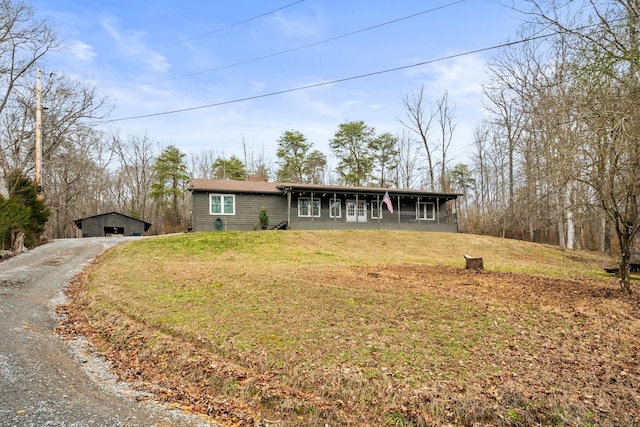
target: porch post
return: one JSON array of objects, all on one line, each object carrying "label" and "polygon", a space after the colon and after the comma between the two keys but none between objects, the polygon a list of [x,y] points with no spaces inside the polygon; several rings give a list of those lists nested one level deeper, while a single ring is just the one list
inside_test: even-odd
[{"label": "porch post", "polygon": [[422,223],[421,222],[421,218],[420,203],[420,196],[417,196],[416,213],[418,224]]},{"label": "porch post", "polygon": [[358,223],[359,222],[359,218],[358,207],[359,207],[358,200],[358,195],[356,192],[356,197],[355,202],[356,200],[355,207],[355,217],[356,221],[354,222]]},{"label": "porch post", "polygon": [[292,192],[290,188],[288,192],[287,190],[287,223],[288,221],[287,227],[290,228],[291,226],[291,203],[292,199],[291,194]]},{"label": "porch post", "polygon": [[439,202],[439,197],[436,197],[436,207],[437,223],[440,224],[440,219]]},{"label": "porch post", "polygon": [[397,202],[398,210],[397,208],[398,215],[397,213],[398,219],[398,224],[402,223],[401,222],[401,216],[400,214],[401,210],[400,199],[400,195],[398,195],[397,198]]},{"label": "porch post", "polygon": [[313,200],[314,193],[315,192],[311,191],[310,206],[309,205],[310,210],[311,218],[312,223],[314,220],[314,215],[313,204],[314,198]]}]

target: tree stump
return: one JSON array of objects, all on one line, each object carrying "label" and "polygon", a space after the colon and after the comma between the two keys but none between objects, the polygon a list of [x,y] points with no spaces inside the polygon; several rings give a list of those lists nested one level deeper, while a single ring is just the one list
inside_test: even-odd
[{"label": "tree stump", "polygon": [[468,255],[465,254],[464,257],[466,261],[466,269],[473,269],[471,270],[479,271],[484,270],[483,265],[483,258],[479,257],[472,257]]}]

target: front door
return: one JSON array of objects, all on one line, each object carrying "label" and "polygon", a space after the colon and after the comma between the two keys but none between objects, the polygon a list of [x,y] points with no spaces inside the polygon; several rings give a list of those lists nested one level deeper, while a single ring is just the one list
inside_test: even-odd
[{"label": "front door", "polygon": [[346,200],[346,222],[366,222],[367,218],[366,201]]}]

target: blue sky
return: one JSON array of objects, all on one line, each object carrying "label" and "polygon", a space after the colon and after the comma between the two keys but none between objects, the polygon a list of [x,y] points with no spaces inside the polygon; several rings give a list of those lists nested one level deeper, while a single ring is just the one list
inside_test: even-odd
[{"label": "blue sky", "polygon": [[[441,58],[494,46],[515,39],[521,16],[497,2],[480,0],[394,0],[237,0],[231,1],[109,0],[95,1],[63,0],[36,0],[32,3],[39,16],[50,16],[60,28],[65,47],[49,57],[44,71],[59,72],[93,81],[101,93],[108,97],[114,108],[101,128],[117,132],[147,134],[162,146],[173,144],[188,154],[214,150],[218,155],[243,157],[243,144],[275,163],[277,140],[285,130],[299,130],[321,151],[330,156],[328,145],[340,123],[359,119],[381,132],[401,133],[404,129],[398,119],[406,118],[401,96],[418,91],[423,84],[430,106],[446,89],[455,111],[457,125],[450,154],[464,162],[474,128],[482,116],[481,85],[486,79],[486,63],[498,50],[446,59]],[[434,62],[387,73],[237,102],[229,102],[426,62]],[[129,118],[184,109],[191,111],[125,120]],[[207,109],[197,107],[224,103]]]}]

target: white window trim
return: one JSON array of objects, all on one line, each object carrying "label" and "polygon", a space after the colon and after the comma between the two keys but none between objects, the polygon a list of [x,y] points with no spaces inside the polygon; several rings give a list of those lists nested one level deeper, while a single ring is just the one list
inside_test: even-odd
[{"label": "white window trim", "polygon": [[[235,207],[235,195],[233,194],[224,194],[210,193],[209,196],[209,214],[212,215],[228,215],[226,216],[235,215],[236,208]],[[219,213],[213,213],[212,210],[212,198],[214,197],[220,197],[221,199],[221,212]],[[224,210],[224,205],[225,207],[224,201],[225,197],[231,197],[233,201],[233,212],[231,213],[225,213]]]},{"label": "white window trim", "polygon": [[[371,203],[371,219],[382,219],[382,212],[381,205],[382,207],[382,202],[377,200],[372,200]],[[378,205],[375,208],[374,205]]]},{"label": "white window trim", "polygon": [[[436,211],[435,210],[435,203],[433,202],[419,202],[416,206],[416,219],[419,220],[435,220]],[[432,213],[432,217],[427,217],[422,215],[425,214],[426,216],[427,210],[425,207],[427,205],[431,205],[432,207],[431,211]]]},{"label": "white window trim", "polygon": [[[298,217],[310,217],[319,218],[321,215],[321,203],[320,199],[313,198],[313,199],[309,197],[299,197],[297,203],[297,209]],[[300,201],[305,200],[309,201],[309,214],[304,215],[300,213]],[[316,204],[317,202],[318,208],[318,213],[317,215],[313,215],[313,204]]]},{"label": "white window trim", "polygon": [[[341,199],[335,198],[336,199],[333,198],[329,199],[329,217],[332,218],[341,218],[342,210],[342,208]],[[338,205],[338,215],[336,216],[333,215],[333,210],[332,206],[334,202],[339,204]]]}]

